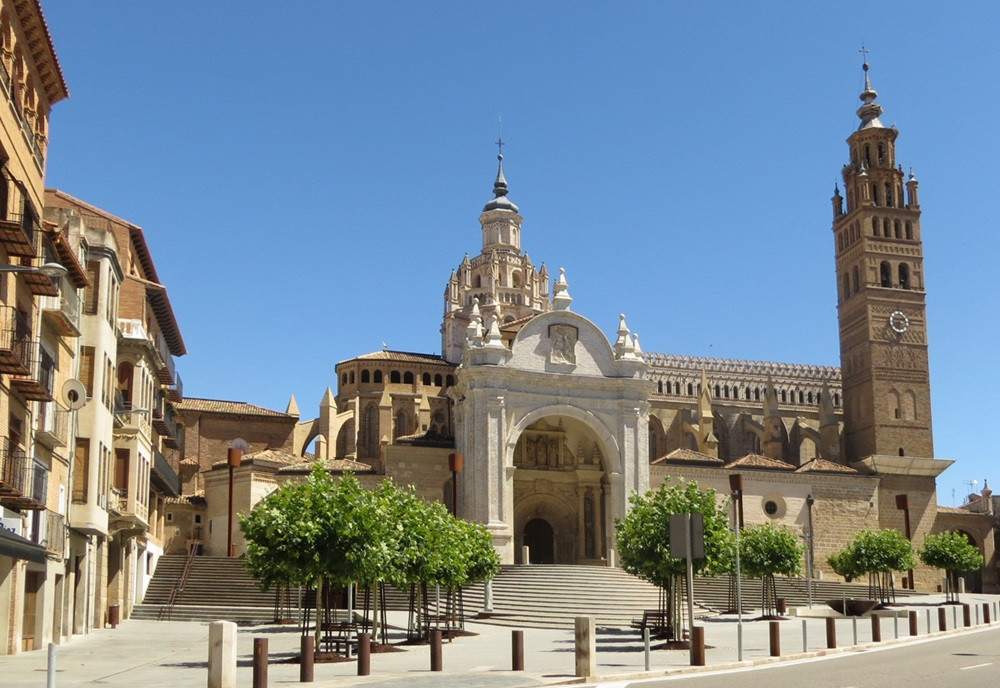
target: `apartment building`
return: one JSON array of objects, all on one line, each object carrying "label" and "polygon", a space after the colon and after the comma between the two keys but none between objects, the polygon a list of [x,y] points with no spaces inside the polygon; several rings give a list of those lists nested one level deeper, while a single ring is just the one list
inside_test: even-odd
[{"label": "apartment building", "polygon": [[0,129],[0,524],[0,651],[7,653],[36,648],[67,633],[64,600],[68,590],[65,558],[67,491],[72,462],[67,449],[71,444],[74,421],[72,411],[59,401],[61,386],[76,374],[78,330],[76,326],[78,291],[88,281],[63,234],[41,221],[50,108],[69,95],[40,6],[35,0],[1,0],[0,5]]}]

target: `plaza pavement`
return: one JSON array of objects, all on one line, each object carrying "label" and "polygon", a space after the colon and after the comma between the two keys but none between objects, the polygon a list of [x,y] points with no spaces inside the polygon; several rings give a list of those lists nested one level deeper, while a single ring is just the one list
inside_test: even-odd
[{"label": "plaza pavement", "polygon": [[[315,688],[339,686],[399,686],[405,682],[406,688],[495,686],[501,688],[580,682],[574,675],[574,631],[524,628],[525,672],[511,672],[511,628],[470,622],[466,628],[475,635],[459,637],[443,645],[443,672],[431,672],[428,646],[402,646],[404,651],[372,654],[370,677],[358,677],[356,662],[315,664]],[[165,688],[206,686],[207,678],[208,623],[126,620],[116,629],[102,629],[60,645],[57,650],[57,687],[100,686],[111,688]],[[635,679],[699,669],[690,667],[687,650],[654,650],[651,654],[651,673],[645,673],[643,645],[638,631],[599,628],[597,643],[598,678],[603,681]],[[298,684],[299,665],[284,662],[298,653],[300,635],[294,626],[238,627],[238,686],[252,685],[252,646],[254,637],[269,638],[269,686]],[[10,688],[45,687],[47,653],[44,649],[0,658],[0,685]],[[698,621],[705,626],[707,669],[737,666],[737,623],[734,616]],[[770,661],[768,622],[744,621],[744,665]],[[782,659],[803,655],[803,630],[801,618],[791,617],[781,623]],[[920,636],[927,634],[927,610],[931,610],[931,632],[938,633],[937,606],[944,600],[942,595],[922,597],[902,609],[917,609]],[[807,618],[806,637],[809,654],[827,653],[824,618]],[[837,619],[838,647],[854,646],[854,625],[850,619]],[[866,617],[857,621],[857,651],[871,642],[871,622]],[[404,639],[405,613],[389,613],[389,624],[396,627],[389,639],[394,642]],[[948,633],[962,632],[961,607],[946,607]],[[964,594],[961,601],[975,605],[1000,603],[1000,595]],[[883,645],[895,641],[896,626],[890,617],[881,621]],[[909,636],[907,618],[898,618],[899,643]]]}]

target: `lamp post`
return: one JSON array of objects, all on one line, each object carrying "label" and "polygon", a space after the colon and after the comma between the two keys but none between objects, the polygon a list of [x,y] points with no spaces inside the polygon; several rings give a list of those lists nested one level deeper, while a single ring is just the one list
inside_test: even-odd
[{"label": "lamp post", "polygon": [[737,520],[735,511],[737,500],[742,500],[742,476],[736,474],[730,477],[731,484],[733,484],[733,478],[738,476],[740,485],[739,491],[735,489],[731,492],[734,505],[734,527],[736,539],[736,603],[738,618],[738,624],[737,628],[738,634],[737,642],[738,648],[738,661],[743,661],[743,646],[742,642],[743,634],[742,603],[741,568],[740,549],[740,525]]},{"label": "lamp post", "polygon": [[813,515],[812,508],[815,501],[812,495],[808,494],[805,501],[807,508],[808,529],[807,540],[808,545],[807,568],[807,582],[808,606],[811,610],[812,605],[813,589],[814,553],[814,542]]},{"label": "lamp post", "polygon": [[[903,511],[904,515],[905,536],[912,544],[908,494],[900,494],[895,496],[896,504],[896,508]],[[914,590],[914,581],[913,570],[912,568],[907,571],[907,576],[908,586],[910,590]]]},{"label": "lamp post", "polygon": [[242,464],[243,451],[243,447],[239,445],[240,440],[234,440],[228,450],[228,469],[229,475],[227,535],[227,557],[234,557],[233,532],[234,510],[234,469]]},{"label": "lamp post", "polygon": [[737,530],[741,530],[744,526],[743,507],[743,494],[744,486],[742,474],[737,473],[729,475],[729,483],[732,495],[734,506],[734,520]]},{"label": "lamp post", "polygon": [[47,263],[40,266],[28,266],[6,265],[0,266],[0,273],[18,273],[41,274],[53,278],[60,278],[66,275],[68,272],[67,268],[60,264],[56,263]]},{"label": "lamp post", "polygon": [[458,453],[451,453],[449,456],[449,468],[452,473],[452,481],[453,515],[456,519],[458,516],[457,489],[457,475],[462,472],[464,459],[463,455]]}]

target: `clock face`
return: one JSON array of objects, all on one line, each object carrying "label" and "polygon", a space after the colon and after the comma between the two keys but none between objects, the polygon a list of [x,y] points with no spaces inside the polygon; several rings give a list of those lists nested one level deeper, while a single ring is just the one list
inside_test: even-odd
[{"label": "clock face", "polygon": [[889,325],[893,331],[899,334],[906,332],[910,325],[910,322],[907,316],[900,310],[894,310],[889,316]]}]

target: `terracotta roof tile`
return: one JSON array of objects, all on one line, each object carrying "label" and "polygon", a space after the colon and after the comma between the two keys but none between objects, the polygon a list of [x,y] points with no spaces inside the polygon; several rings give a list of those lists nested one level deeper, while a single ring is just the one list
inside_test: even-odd
[{"label": "terracotta roof tile", "polygon": [[741,458],[730,462],[725,466],[728,468],[741,468],[758,469],[777,470],[794,471],[796,468],[785,462],[769,458],[765,456],[757,454],[749,454]]},{"label": "terracotta roof tile", "polygon": [[958,507],[952,507],[937,505],[937,513],[943,513],[974,516],[982,516],[987,515],[980,513],[971,511],[967,509]]},{"label": "terracotta roof tile", "polygon": [[244,402],[186,397],[177,405],[180,411],[202,412],[241,415],[274,417],[291,419],[295,417],[287,415],[287,414]]},{"label": "terracotta roof tile", "polygon": [[406,352],[386,350],[382,350],[358,356],[352,359],[341,361],[343,363],[355,360],[381,360],[397,362],[414,363],[434,363],[446,365],[450,367],[455,367],[448,363],[439,355],[426,354],[413,352]]},{"label": "terracotta roof tile", "polygon": [[858,471],[848,466],[830,461],[822,458],[818,458],[808,462],[795,470],[798,472],[814,472],[837,473],[857,474]]},{"label": "terracotta roof tile", "polygon": [[[368,472],[374,470],[371,465],[349,459],[330,459],[322,461],[328,469],[337,472],[349,471],[360,472]],[[313,459],[294,463],[279,469],[279,473],[307,472],[311,471],[317,460]]]},{"label": "terracotta roof tile", "polygon": [[679,448],[651,462],[652,465],[660,465],[668,463],[693,464],[720,466],[724,466],[724,461],[715,457],[692,450],[683,448]]}]

